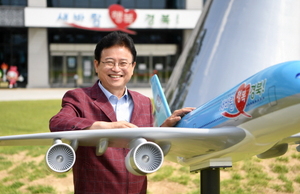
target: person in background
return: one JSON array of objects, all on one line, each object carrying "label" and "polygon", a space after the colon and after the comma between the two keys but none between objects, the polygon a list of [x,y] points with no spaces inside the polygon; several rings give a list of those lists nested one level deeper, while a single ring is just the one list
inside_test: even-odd
[{"label": "person in background", "polygon": [[[127,128],[148,127],[152,127],[154,122],[151,100],[147,97],[137,92],[127,89],[126,85],[130,80],[133,74],[136,63],[136,50],[132,39],[125,33],[115,31],[105,36],[96,46],[94,53],[95,57],[94,62],[94,67],[99,79],[92,87],[83,88],[79,88],[66,92],[62,100],[62,107],[60,111],[50,119],[49,127],[52,132],[63,131],[101,129]],[[74,192],[77,194],[114,193],[112,194],[135,193],[146,193],[147,189],[147,176],[135,176],[126,170],[125,163],[125,158],[130,149],[124,148],[120,148],[108,147],[105,153],[101,156],[95,156],[95,147],[89,147],[79,146],[76,152],[77,159],[73,167]],[[171,116],[165,120],[161,127],[173,127],[181,118],[181,116],[187,114],[195,108],[186,108],[175,110]]]}]

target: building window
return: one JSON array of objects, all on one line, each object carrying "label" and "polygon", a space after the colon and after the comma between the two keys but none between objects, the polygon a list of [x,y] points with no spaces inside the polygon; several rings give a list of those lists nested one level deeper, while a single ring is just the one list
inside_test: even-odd
[{"label": "building window", "polygon": [[80,8],[108,8],[110,5],[115,4],[119,4],[126,8],[131,9],[185,9],[186,0],[83,0],[47,0],[47,7],[59,7]]},{"label": "building window", "polygon": [[1,5],[8,6],[27,6],[27,0],[0,0],[0,7]]},{"label": "building window", "polygon": [[18,83],[18,87],[25,87],[27,83],[27,54],[28,56],[27,47],[28,43],[27,41],[28,33],[26,28],[1,28],[0,31],[1,31],[0,36],[0,66],[4,63],[8,65],[9,67],[12,66],[16,66],[19,73],[21,75],[24,77],[24,81]]},{"label": "building window", "polygon": [[[48,39],[49,43],[64,43],[95,44],[100,41],[101,38],[110,32],[106,32],[90,31],[77,29],[65,28],[48,28]],[[181,45],[182,41],[182,30],[143,30],[139,29],[141,30],[136,30],[138,35],[131,36],[136,44],[174,44]]]}]

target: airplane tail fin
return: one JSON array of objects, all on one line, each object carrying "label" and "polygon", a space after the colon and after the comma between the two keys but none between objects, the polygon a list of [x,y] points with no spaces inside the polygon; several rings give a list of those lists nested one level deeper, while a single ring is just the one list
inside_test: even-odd
[{"label": "airplane tail fin", "polygon": [[151,79],[150,81],[154,100],[155,110],[155,122],[156,126],[161,126],[162,123],[170,116],[171,116],[171,112],[165,96],[159,80],[157,75],[155,74]]}]

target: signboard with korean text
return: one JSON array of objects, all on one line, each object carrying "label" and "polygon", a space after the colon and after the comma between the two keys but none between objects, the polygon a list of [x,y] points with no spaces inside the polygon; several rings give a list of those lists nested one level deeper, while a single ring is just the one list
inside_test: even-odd
[{"label": "signboard with korean text", "polygon": [[[119,30],[125,31],[129,28],[136,29],[147,29],[151,28],[156,29],[193,29],[195,26],[197,21],[200,16],[201,12],[200,10],[168,10],[136,9],[126,9],[120,5],[115,4],[106,9],[92,9],[58,8],[39,8],[25,7],[25,27],[75,27],[90,30],[106,31]],[[129,30],[129,32],[134,33],[134,32]]]}]

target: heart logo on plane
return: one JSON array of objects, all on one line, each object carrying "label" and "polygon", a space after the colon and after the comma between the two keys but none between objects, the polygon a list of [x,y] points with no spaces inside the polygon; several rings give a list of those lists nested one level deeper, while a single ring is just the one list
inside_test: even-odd
[{"label": "heart logo on plane", "polygon": [[247,117],[253,117],[250,114],[246,113],[244,109],[245,109],[246,105],[249,95],[251,85],[250,84],[246,85],[244,82],[238,89],[236,92],[235,97],[235,103],[236,109],[239,111],[236,113],[232,113],[224,112],[221,114],[225,117],[229,118],[233,118],[237,117],[242,114]]}]

